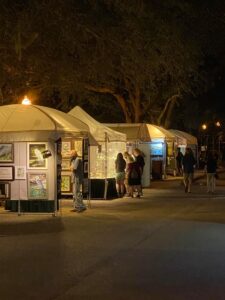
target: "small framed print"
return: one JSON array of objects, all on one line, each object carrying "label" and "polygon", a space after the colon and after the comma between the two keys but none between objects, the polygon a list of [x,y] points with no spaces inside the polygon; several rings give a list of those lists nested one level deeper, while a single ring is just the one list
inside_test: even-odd
[{"label": "small framed print", "polygon": [[13,181],[14,179],[14,166],[0,166],[0,181]]},{"label": "small framed print", "polygon": [[11,143],[0,143],[0,163],[12,163],[14,161],[14,157],[13,144]]},{"label": "small framed print", "polygon": [[71,155],[71,141],[62,141],[62,149],[61,147],[62,153],[62,157],[65,158],[69,158]]},{"label": "small framed print", "polygon": [[82,153],[83,153],[82,149],[83,145],[83,141],[81,140],[75,140],[74,143],[74,151],[75,149],[79,157],[82,157]]},{"label": "small framed print", "polygon": [[72,189],[71,176],[69,175],[61,175],[61,193],[72,193]]},{"label": "small framed print", "polygon": [[47,183],[47,174],[45,173],[28,173],[28,199],[46,199],[48,198]]},{"label": "small framed print", "polygon": [[28,157],[27,158],[28,164],[28,168],[31,169],[46,169],[47,167],[47,159],[45,159],[44,160],[42,152],[47,150],[47,143],[40,143],[36,142],[38,143],[28,143],[27,148],[28,146],[27,153]]},{"label": "small framed print", "polygon": [[26,178],[26,166],[15,166],[15,179],[21,180],[25,180]]},{"label": "small framed print", "polygon": [[63,171],[64,170],[70,170],[70,164],[71,166],[70,159],[62,159],[61,166]]}]

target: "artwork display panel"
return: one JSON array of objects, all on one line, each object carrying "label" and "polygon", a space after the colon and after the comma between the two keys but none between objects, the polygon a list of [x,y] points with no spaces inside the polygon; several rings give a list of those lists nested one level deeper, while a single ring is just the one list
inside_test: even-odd
[{"label": "artwork display panel", "polygon": [[75,140],[74,143],[74,150],[76,150],[79,157],[82,157],[83,153],[82,148],[83,148],[83,144],[82,140]]},{"label": "artwork display panel", "polygon": [[14,157],[13,144],[11,143],[0,143],[0,163],[12,163],[14,161]]},{"label": "artwork display panel", "polygon": [[28,155],[27,160],[29,169],[46,169],[47,167],[47,159],[44,159],[43,156],[42,152],[47,150],[47,143],[28,143],[28,147],[27,151]]},{"label": "artwork display panel", "polygon": [[28,173],[28,198],[31,199],[47,199],[48,197],[47,174],[45,173]]}]

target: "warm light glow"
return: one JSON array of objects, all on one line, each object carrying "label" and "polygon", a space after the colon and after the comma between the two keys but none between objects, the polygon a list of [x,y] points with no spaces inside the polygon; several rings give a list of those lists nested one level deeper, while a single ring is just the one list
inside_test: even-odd
[{"label": "warm light glow", "polygon": [[220,125],[222,124],[218,121],[214,124],[218,127],[222,126]]},{"label": "warm light glow", "polygon": [[25,105],[31,105],[31,101],[29,100],[27,96],[26,95],[22,101],[22,104]]},{"label": "warm light glow", "polygon": [[202,127],[203,130],[206,130],[207,129],[207,125],[205,124],[203,124]]}]

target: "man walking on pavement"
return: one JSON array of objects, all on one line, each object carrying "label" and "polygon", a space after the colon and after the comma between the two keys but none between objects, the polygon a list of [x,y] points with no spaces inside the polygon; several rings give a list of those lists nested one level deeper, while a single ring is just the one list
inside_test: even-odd
[{"label": "man walking on pavement", "polygon": [[83,202],[83,198],[81,190],[81,187],[83,179],[83,167],[81,159],[78,156],[77,151],[73,150],[71,152],[71,167],[72,175],[73,191],[74,211],[80,212],[86,210],[86,207]]},{"label": "man walking on pavement", "polygon": [[183,171],[184,180],[185,192],[186,194],[187,192],[190,193],[191,191],[191,187],[193,179],[194,172],[194,168],[196,163],[196,160],[195,159],[192,151],[191,148],[187,147],[185,153],[185,154],[182,161]]}]

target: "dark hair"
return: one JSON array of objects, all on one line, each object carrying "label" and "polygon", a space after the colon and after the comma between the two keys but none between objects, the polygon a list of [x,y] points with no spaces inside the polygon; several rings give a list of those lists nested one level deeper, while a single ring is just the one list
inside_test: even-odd
[{"label": "dark hair", "polygon": [[118,153],[117,156],[117,160],[119,160],[123,159],[123,157],[122,153]]}]

